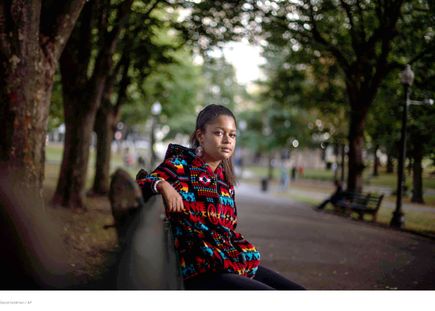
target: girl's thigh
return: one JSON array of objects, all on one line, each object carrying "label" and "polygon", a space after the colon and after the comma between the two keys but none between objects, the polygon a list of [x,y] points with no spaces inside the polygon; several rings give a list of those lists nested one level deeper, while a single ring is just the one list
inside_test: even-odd
[{"label": "girl's thigh", "polygon": [[278,290],[301,290],[306,289],[300,285],[289,280],[283,276],[272,270],[260,265],[255,275],[254,280],[258,281],[271,287]]},{"label": "girl's thigh", "polygon": [[184,282],[186,290],[272,290],[275,289],[257,280],[236,274],[232,273],[209,273],[186,281]]}]

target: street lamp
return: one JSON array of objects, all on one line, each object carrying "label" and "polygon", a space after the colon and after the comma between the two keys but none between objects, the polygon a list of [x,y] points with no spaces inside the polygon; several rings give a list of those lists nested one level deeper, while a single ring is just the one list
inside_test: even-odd
[{"label": "street lamp", "polygon": [[398,172],[396,198],[396,208],[391,219],[390,226],[398,228],[402,227],[404,222],[404,218],[402,210],[402,195],[404,187],[404,164],[406,153],[406,138],[407,116],[407,112],[409,103],[409,99],[410,87],[412,85],[414,78],[414,74],[409,64],[405,66],[405,70],[401,72],[400,77],[401,82],[404,88],[405,99],[403,103],[402,120],[400,147],[399,159],[398,168]]},{"label": "street lamp", "polygon": [[408,116],[408,106],[413,105],[433,105],[434,103],[433,99],[424,99],[423,101],[411,100],[409,98],[410,88],[414,79],[414,72],[412,72],[410,65],[406,65],[405,70],[400,73],[400,81],[403,85],[405,92],[405,99],[403,103],[402,120],[402,126],[400,138],[400,142],[399,165],[397,172],[397,189],[396,208],[391,219],[390,226],[393,227],[400,228],[403,226],[404,220],[402,209],[402,195],[405,184],[404,167],[406,155],[406,131]]},{"label": "street lamp", "polygon": [[400,147],[399,161],[398,166],[398,176],[397,189],[396,208],[391,219],[390,226],[398,228],[402,228],[404,221],[404,216],[402,210],[402,194],[404,187],[405,182],[404,169],[404,163],[406,156],[406,139],[407,117],[408,106],[413,105],[434,105],[434,99],[425,99],[422,101],[411,100],[409,97],[410,91],[410,87],[413,83],[414,75],[410,65],[406,65],[405,70],[401,72],[400,76],[401,82],[404,86],[405,100],[403,105],[401,134]]},{"label": "street lamp", "polygon": [[151,156],[150,160],[151,168],[153,168],[157,157],[155,153],[154,147],[156,139],[155,134],[156,129],[157,125],[157,119],[161,112],[162,108],[161,104],[157,100],[151,107],[152,120],[151,129],[151,143],[150,141]]}]

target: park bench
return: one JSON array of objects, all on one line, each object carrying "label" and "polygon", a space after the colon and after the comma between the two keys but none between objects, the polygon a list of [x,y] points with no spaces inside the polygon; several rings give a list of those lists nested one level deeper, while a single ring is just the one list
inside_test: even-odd
[{"label": "park bench", "polygon": [[[141,191],[136,183],[125,170],[119,169],[112,175],[111,186],[109,196],[120,248],[118,258],[113,275],[113,286],[117,289],[183,289],[183,283],[174,244],[174,240],[170,223],[165,215],[164,201],[160,195],[155,195],[144,201]],[[146,172],[142,170],[139,174],[146,175]]]},{"label": "park bench", "polygon": [[371,215],[373,223],[375,222],[377,217],[377,213],[379,209],[384,195],[382,194],[367,193],[349,192],[343,192],[343,199],[338,201],[333,204],[336,211],[338,211],[346,215],[350,216],[354,213],[358,214],[359,219],[363,220],[365,214]]}]

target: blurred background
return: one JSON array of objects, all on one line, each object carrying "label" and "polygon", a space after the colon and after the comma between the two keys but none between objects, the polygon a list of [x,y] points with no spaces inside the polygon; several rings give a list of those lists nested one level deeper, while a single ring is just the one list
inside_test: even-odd
[{"label": "blurred background", "polygon": [[[238,123],[237,149],[233,158],[240,184],[315,207],[335,191],[333,180],[340,180],[348,191],[381,193],[385,196],[376,222],[389,226],[394,212],[407,218],[395,227],[429,235],[435,235],[435,109],[433,105],[435,64],[434,5],[427,1],[184,1],[96,0],[91,1],[71,1],[71,6],[45,0],[37,20],[27,20],[24,13],[39,14],[31,8],[1,4],[0,20],[2,80],[0,121],[2,125],[0,154],[6,168],[18,169],[23,176],[15,187],[38,189],[44,210],[61,224],[61,233],[68,248],[69,265],[80,282],[86,282],[101,273],[101,263],[116,245],[115,230],[102,228],[112,222],[107,196],[111,175],[117,167],[123,167],[134,177],[140,168],[150,171],[161,162],[169,142],[188,145],[188,139],[194,128],[197,113],[208,104],[226,105],[235,113]],[[16,24],[17,19],[40,34],[36,42],[26,27]],[[69,14],[74,21],[69,27],[60,23]],[[12,29],[12,35],[7,39],[4,34]],[[412,72],[404,71],[408,63]]]}]

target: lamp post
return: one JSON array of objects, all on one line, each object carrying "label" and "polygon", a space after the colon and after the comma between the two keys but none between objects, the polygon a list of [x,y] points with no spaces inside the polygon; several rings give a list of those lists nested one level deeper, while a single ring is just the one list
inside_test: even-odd
[{"label": "lamp post", "polygon": [[157,101],[152,105],[151,110],[152,117],[151,132],[151,143],[150,141],[151,156],[150,160],[151,170],[154,166],[156,161],[156,156],[154,147],[156,139],[155,134],[156,129],[157,125],[157,119],[161,112],[162,108],[161,104]]},{"label": "lamp post", "polygon": [[410,87],[413,83],[414,75],[410,65],[406,65],[405,70],[401,72],[400,77],[401,82],[404,88],[405,99],[403,103],[402,120],[400,147],[399,159],[398,168],[397,189],[396,208],[391,219],[390,226],[398,228],[402,228],[404,221],[404,216],[402,210],[402,197],[404,186],[404,163],[406,156],[406,138],[407,116],[407,112],[409,103],[409,99]]}]

